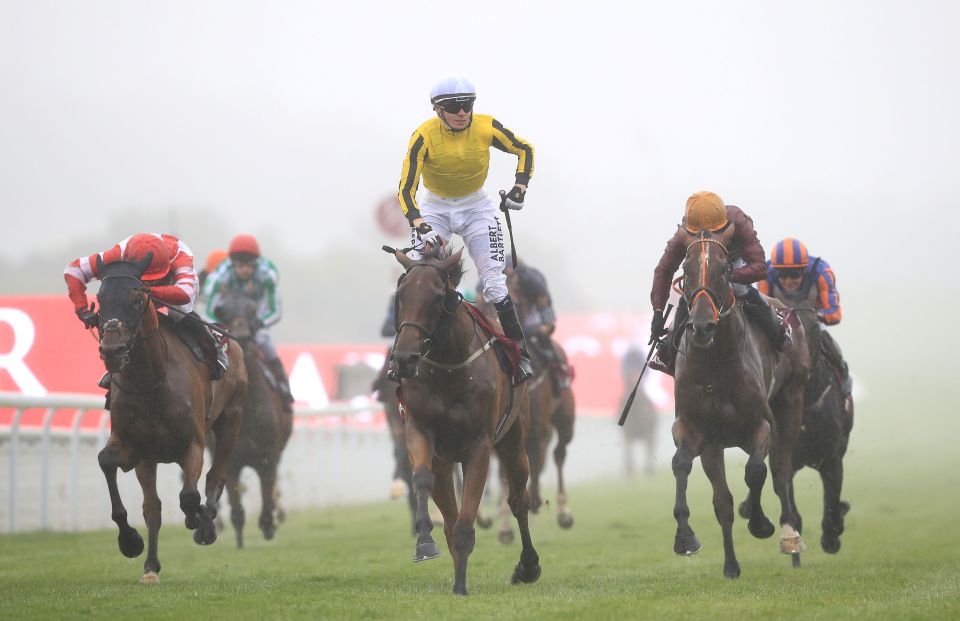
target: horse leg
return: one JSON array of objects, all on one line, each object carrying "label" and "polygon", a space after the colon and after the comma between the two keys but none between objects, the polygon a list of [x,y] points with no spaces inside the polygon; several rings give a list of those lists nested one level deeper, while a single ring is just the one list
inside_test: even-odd
[{"label": "horse leg", "polygon": [[530,472],[529,490],[530,500],[530,512],[537,514],[542,504],[542,499],[540,489],[540,479],[546,459],[547,445],[549,441],[549,431],[538,421],[534,421],[529,432],[527,450]]},{"label": "horse leg", "polygon": [[[797,391],[797,398],[792,398],[781,395],[777,400],[777,429],[772,435],[770,462],[773,478],[774,489],[781,502],[780,522],[781,528],[780,551],[785,554],[798,554],[806,548],[798,529],[799,525],[798,516],[791,500],[793,480],[793,451],[802,419],[802,391]],[[799,559],[795,556],[792,563],[795,567],[799,565]]]},{"label": "horse leg", "polygon": [[554,425],[557,431],[557,443],[553,453],[555,463],[557,471],[558,485],[558,513],[557,520],[561,528],[567,529],[573,526],[574,520],[568,505],[568,501],[565,489],[563,469],[565,461],[567,448],[573,437],[573,430],[574,416],[572,398],[565,395],[558,409],[553,418]]},{"label": "horse leg", "polygon": [[843,465],[841,459],[836,457],[825,461],[819,469],[824,488],[823,499],[824,512],[823,514],[821,544],[824,551],[831,554],[837,553],[841,546],[840,536],[844,531],[844,516],[845,512],[841,498],[841,493],[843,478]]},{"label": "horse leg", "polygon": [[748,530],[755,538],[766,538],[772,536],[775,531],[775,526],[764,513],[761,503],[762,490],[767,477],[768,471],[765,461],[770,447],[771,429],[767,420],[761,419],[753,433],[751,450],[745,469],[744,479],[749,491],[748,498],[740,505],[740,515],[748,519]]},{"label": "horse leg", "polygon": [[127,513],[120,496],[117,483],[117,471],[121,462],[121,453],[124,457],[123,462],[126,462],[127,451],[120,446],[120,442],[111,436],[106,447],[99,452],[98,461],[107,483],[111,505],[111,517],[119,528],[118,545],[122,554],[129,558],[135,558],[142,553],[144,546],[142,538],[136,530],[128,524]]},{"label": "horse leg", "polygon": [[197,484],[203,465],[203,447],[194,441],[188,448],[180,464],[182,471],[183,486],[179,496],[180,506],[185,516],[185,527],[191,530],[195,530],[200,526],[201,498],[197,488]]},{"label": "horse leg", "polygon": [[[475,529],[474,524],[481,501],[486,481],[490,458],[490,448],[487,443],[472,452],[465,466],[463,480],[463,488],[459,513],[452,527],[452,551],[454,555],[455,581],[453,590],[454,594],[467,595],[466,582],[468,559],[475,546]],[[446,531],[448,516],[444,511],[445,527]]]},{"label": "horse leg", "polygon": [[415,562],[432,559],[439,556],[439,549],[430,534],[433,528],[433,523],[428,510],[428,502],[435,484],[435,476],[431,469],[432,461],[431,456],[433,451],[430,441],[425,434],[415,427],[412,423],[408,422],[405,427],[405,437],[408,454],[412,469],[412,486],[415,491],[417,503],[414,526],[417,536],[417,542],[413,558]]},{"label": "horse leg", "polygon": [[522,437],[523,433],[522,426],[515,424],[497,446],[497,454],[504,471],[508,489],[508,504],[517,522],[522,544],[520,559],[515,568],[512,578],[512,584],[535,582],[540,577],[541,569],[538,555],[533,546],[528,524],[529,502],[529,495],[527,491],[527,482],[529,475],[529,466],[523,446]]},{"label": "horse leg", "polygon": [[210,545],[216,541],[217,535],[214,520],[217,514],[217,506],[226,482],[226,471],[229,466],[230,456],[237,441],[242,420],[242,403],[227,406],[214,422],[212,430],[216,439],[213,452],[213,460],[205,480],[205,504],[199,515],[199,525],[194,534],[194,541],[200,545]]},{"label": "horse leg", "polygon": [[444,535],[452,558],[456,565],[456,551],[453,544],[453,527],[456,522],[459,513],[456,496],[456,490],[454,482],[454,468],[459,466],[455,463],[434,459],[432,469],[435,479],[432,493],[432,497],[443,518]]},{"label": "horse leg", "polygon": [[733,579],[740,577],[740,567],[735,554],[732,536],[732,526],[734,521],[733,504],[733,498],[726,481],[725,472],[723,447],[712,445],[705,448],[701,456],[701,464],[713,488],[713,503],[716,517],[721,527],[724,549],[724,561],[723,572],[725,577]]},{"label": "horse leg", "polygon": [[509,495],[505,466],[501,462],[499,468],[498,476],[499,486],[498,494],[497,511],[500,522],[498,533],[498,540],[501,544],[508,545],[514,542],[515,536],[512,528],[510,508],[507,500]]},{"label": "horse leg", "polygon": [[677,417],[673,426],[673,436],[677,449],[672,460],[672,467],[676,482],[675,503],[673,514],[677,522],[677,529],[675,537],[674,550],[676,554],[689,556],[700,551],[701,545],[689,523],[689,517],[690,513],[686,497],[686,493],[688,478],[692,470],[693,459],[700,454],[702,442],[700,434],[691,428],[681,419]]},{"label": "horse leg", "polygon": [[260,479],[261,488],[262,506],[258,525],[266,540],[272,540],[275,534],[276,529],[276,525],[274,521],[275,501],[275,491],[276,485],[278,464],[276,460],[271,459],[260,467],[256,469]]},{"label": "horse leg", "polygon": [[141,584],[154,584],[159,582],[158,574],[161,568],[158,556],[158,541],[161,522],[161,501],[157,493],[156,482],[157,464],[153,462],[141,462],[135,469],[137,477],[143,491],[143,513],[148,532],[147,557],[144,564],[144,573],[140,580]]},{"label": "horse leg", "polygon": [[240,476],[243,466],[235,465],[228,469],[226,484],[226,489],[230,506],[230,518],[235,532],[236,540],[236,544],[238,548],[244,548],[244,543],[243,532],[245,524],[245,512],[242,502],[242,496],[240,488]]}]

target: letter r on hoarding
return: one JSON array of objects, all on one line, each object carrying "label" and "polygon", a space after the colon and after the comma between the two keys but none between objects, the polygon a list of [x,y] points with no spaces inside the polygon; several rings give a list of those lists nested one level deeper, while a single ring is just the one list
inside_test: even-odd
[{"label": "letter r on hoarding", "polygon": [[36,396],[48,394],[46,390],[26,364],[24,359],[32,347],[35,337],[35,328],[32,320],[29,315],[17,308],[0,308],[0,322],[4,322],[11,326],[13,333],[13,342],[9,352],[0,352],[0,370],[7,371],[22,393]]}]

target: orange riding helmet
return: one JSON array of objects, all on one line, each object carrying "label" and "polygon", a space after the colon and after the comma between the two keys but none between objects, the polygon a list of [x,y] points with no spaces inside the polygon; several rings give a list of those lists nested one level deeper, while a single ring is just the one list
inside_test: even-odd
[{"label": "orange riding helmet", "polygon": [[210,251],[206,259],[205,268],[204,268],[207,273],[211,273],[219,266],[222,261],[228,257],[228,251],[221,249]]},{"label": "orange riding helmet", "polygon": [[243,254],[255,257],[260,257],[260,249],[257,241],[252,235],[242,234],[234,237],[229,246],[229,255]]},{"label": "orange riding helmet", "polygon": [[148,253],[152,253],[152,258],[140,280],[153,281],[163,279],[170,272],[170,258],[164,240],[158,235],[141,233],[135,235],[128,239],[122,255],[123,261],[139,261],[146,257]]},{"label": "orange riding helmet", "polygon": [[702,191],[691,195],[687,201],[684,222],[685,229],[694,234],[704,229],[714,232],[724,228],[728,224],[727,210],[724,202],[717,194],[707,191]]}]

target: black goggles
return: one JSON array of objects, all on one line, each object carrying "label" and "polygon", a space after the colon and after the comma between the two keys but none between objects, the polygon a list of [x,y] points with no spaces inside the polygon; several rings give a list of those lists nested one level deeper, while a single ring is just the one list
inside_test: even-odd
[{"label": "black goggles", "polygon": [[778,269],[777,273],[780,278],[791,279],[795,279],[802,278],[803,274],[803,269],[787,269]]},{"label": "black goggles", "polygon": [[468,113],[472,111],[475,99],[467,97],[461,97],[438,101],[437,105],[441,107],[446,113],[457,113],[462,109],[463,111]]}]

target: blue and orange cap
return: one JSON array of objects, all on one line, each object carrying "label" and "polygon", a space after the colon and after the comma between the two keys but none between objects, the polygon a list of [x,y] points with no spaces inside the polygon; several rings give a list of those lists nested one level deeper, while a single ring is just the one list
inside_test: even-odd
[{"label": "blue and orange cap", "polygon": [[801,242],[794,238],[787,238],[778,242],[773,249],[770,256],[771,266],[776,269],[790,269],[803,268],[807,267],[809,260],[809,256],[806,246]]}]

